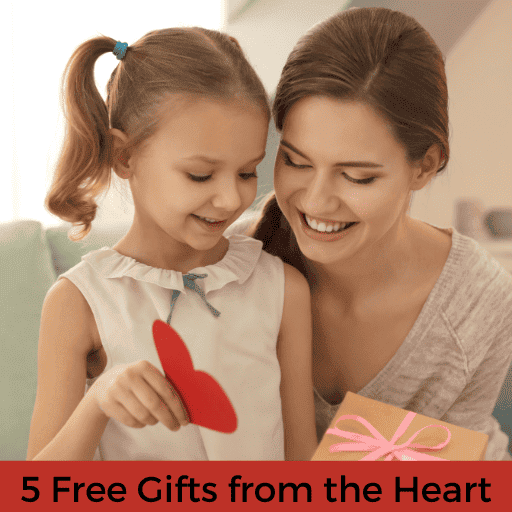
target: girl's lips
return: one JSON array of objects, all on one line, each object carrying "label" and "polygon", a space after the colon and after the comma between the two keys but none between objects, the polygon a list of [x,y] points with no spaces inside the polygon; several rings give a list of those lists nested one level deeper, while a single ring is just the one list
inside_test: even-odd
[{"label": "girl's lips", "polygon": [[193,213],[192,215],[202,226],[210,231],[217,231],[221,229],[223,229],[227,222],[227,220],[222,221],[213,223],[209,223],[209,222],[202,219]]},{"label": "girl's lips", "polygon": [[308,237],[318,241],[325,241],[327,242],[340,240],[346,236],[351,232],[353,227],[358,225],[358,222],[352,224],[343,230],[339,232],[332,233],[322,233],[312,229],[308,224],[303,213],[299,211],[299,215],[300,219],[301,227],[303,231]]}]

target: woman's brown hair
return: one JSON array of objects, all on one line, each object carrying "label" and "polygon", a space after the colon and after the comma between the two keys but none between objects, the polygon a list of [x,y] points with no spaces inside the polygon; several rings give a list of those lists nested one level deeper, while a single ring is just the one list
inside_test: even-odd
[{"label": "woman's brown hair", "polygon": [[[342,12],[316,25],[300,39],[290,54],[281,74],[272,108],[276,128],[280,132],[287,114],[297,101],[308,96],[320,96],[342,100],[358,101],[369,105],[391,125],[397,140],[405,148],[408,161],[412,163],[421,160],[432,145],[438,145],[442,153],[442,164],[437,172],[444,170],[449,158],[448,97],[443,55],[427,31],[414,19],[402,13],[383,8],[359,8]],[[306,275],[305,267],[295,237],[272,192],[264,201],[259,220],[250,230],[250,235],[262,241],[264,249],[296,267]]]},{"label": "woman's brown hair", "polygon": [[93,38],[80,45],[69,59],[63,78],[64,108],[67,122],[64,144],[58,161],[54,178],[45,203],[48,211],[82,229],[69,236],[74,240],[80,240],[89,232],[97,209],[95,198],[110,186],[113,161],[121,155],[114,155],[113,143],[109,128],[117,128],[129,136],[128,142],[119,150],[124,157],[155,133],[159,120],[157,109],[169,95],[174,94],[223,100],[239,97],[259,105],[270,119],[269,101],[263,85],[235,39],[223,33],[198,27],[185,28],[172,28],[150,32],[128,48],[124,57],[113,72],[107,85],[106,103],[99,94],[94,81],[94,64],[100,56],[113,51],[116,44],[114,39],[104,36]]}]

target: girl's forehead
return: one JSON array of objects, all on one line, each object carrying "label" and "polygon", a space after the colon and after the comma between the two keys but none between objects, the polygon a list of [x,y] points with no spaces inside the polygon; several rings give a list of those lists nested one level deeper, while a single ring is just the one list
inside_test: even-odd
[{"label": "girl's forehead", "polygon": [[254,104],[233,99],[181,98],[167,103],[160,108],[158,113],[159,121],[159,131],[161,136],[168,134],[178,135],[183,129],[187,132],[193,127],[203,132],[207,130],[214,131],[216,127],[222,127],[230,124],[255,125],[268,124],[268,119],[264,111]]},{"label": "girl's forehead", "polygon": [[226,111],[233,115],[238,115],[243,114],[255,116],[264,115],[264,110],[246,97],[239,95],[234,95],[226,97],[217,97],[201,96],[185,94],[173,94],[161,101],[158,111],[160,117],[169,119],[181,116],[199,116],[213,114]]},{"label": "girl's forehead", "polygon": [[164,107],[157,129],[146,146],[144,152],[147,157],[156,151],[160,155],[164,154],[171,158],[183,158],[194,154],[208,155],[213,159],[225,161],[232,159],[240,159],[242,154],[258,156],[262,153],[265,147],[268,128],[268,118],[263,110],[255,106],[243,102],[200,99],[180,101]]}]

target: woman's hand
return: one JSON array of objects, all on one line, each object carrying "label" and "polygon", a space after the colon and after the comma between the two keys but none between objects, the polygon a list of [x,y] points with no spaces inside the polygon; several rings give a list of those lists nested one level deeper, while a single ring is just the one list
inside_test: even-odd
[{"label": "woman's hand", "polygon": [[141,428],[147,425],[154,425],[159,421],[172,431],[177,431],[180,427],[188,424],[188,419],[186,411],[174,389],[158,369],[147,361],[142,360],[135,363],[115,366],[103,375],[98,378],[89,391],[93,396],[98,407],[105,415],[133,428]]}]

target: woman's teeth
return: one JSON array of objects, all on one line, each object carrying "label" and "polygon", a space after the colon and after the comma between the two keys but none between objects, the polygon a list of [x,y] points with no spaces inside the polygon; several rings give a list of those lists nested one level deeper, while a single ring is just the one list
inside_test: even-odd
[{"label": "woman's teeth", "polygon": [[304,216],[309,227],[317,231],[322,232],[329,232],[327,233],[341,231],[345,228],[352,223],[343,222],[339,223],[339,222],[334,223],[322,222],[317,222],[316,220],[312,219],[306,215]]}]

